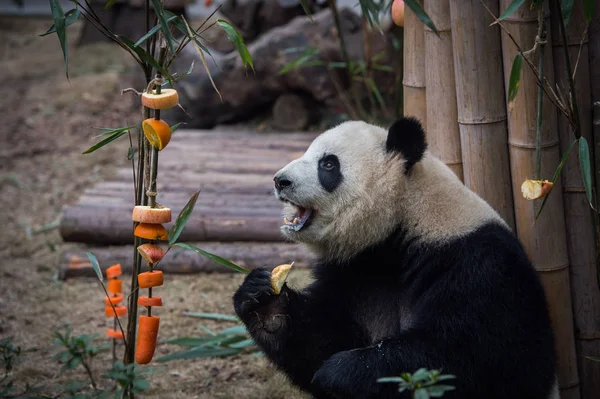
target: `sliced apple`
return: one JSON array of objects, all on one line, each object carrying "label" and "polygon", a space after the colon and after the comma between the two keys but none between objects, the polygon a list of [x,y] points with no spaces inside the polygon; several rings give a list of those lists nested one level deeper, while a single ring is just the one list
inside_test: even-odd
[{"label": "sliced apple", "polygon": [[152,264],[159,262],[164,256],[166,252],[162,248],[155,244],[146,243],[141,245],[137,247],[137,250],[144,259],[148,262]]}]

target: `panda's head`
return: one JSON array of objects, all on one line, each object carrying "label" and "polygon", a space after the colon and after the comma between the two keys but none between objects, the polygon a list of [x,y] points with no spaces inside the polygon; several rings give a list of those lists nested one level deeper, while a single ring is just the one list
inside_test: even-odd
[{"label": "panda's head", "polygon": [[402,118],[394,123],[389,130],[358,121],[345,122],[325,132],[316,138],[302,157],[291,162],[274,175],[275,196],[284,203],[282,233],[289,239],[307,244],[319,254],[335,258],[345,258],[368,246],[386,238],[400,223],[402,195],[405,191],[406,182],[415,164],[423,158],[426,148],[425,134],[418,121],[411,118]]}]

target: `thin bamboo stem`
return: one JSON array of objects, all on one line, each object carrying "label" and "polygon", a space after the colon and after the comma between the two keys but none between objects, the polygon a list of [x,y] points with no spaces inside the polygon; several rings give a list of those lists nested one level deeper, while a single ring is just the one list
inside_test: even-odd
[{"label": "thin bamboo stem", "polygon": [[[542,158],[542,127],[543,117],[542,119],[543,111],[543,82],[540,78],[538,81],[537,98],[537,112],[536,135],[536,164],[535,179],[540,180],[541,178]],[[536,39],[536,44],[539,44],[539,53],[538,70],[541,78],[544,75],[546,32],[544,12],[544,7],[539,7],[538,14],[538,24],[539,22],[538,33]]]}]

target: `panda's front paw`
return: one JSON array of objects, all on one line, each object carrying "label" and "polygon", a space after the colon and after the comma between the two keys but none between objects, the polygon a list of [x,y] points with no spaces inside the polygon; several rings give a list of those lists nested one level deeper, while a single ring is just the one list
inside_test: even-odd
[{"label": "panda's front paw", "polygon": [[243,283],[238,289],[233,298],[235,313],[243,320],[247,319],[247,316],[258,308],[268,300],[273,294],[273,289],[271,285],[271,272],[265,268],[258,268],[251,271],[246,277]]}]

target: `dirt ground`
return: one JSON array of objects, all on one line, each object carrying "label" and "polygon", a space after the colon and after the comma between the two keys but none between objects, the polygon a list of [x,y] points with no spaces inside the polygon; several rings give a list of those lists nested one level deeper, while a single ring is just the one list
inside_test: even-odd
[{"label": "dirt ground", "polygon": [[[104,333],[109,324],[103,313],[103,295],[98,281],[93,278],[78,278],[62,282],[55,279],[59,254],[68,244],[63,243],[55,227],[63,203],[75,200],[84,188],[110,175],[127,162],[125,145],[83,156],[81,152],[93,144],[94,127],[116,127],[128,125],[140,117],[131,97],[119,95],[120,89],[131,85],[131,75],[140,71],[123,50],[113,45],[75,46],[80,23],[69,28],[69,66],[70,84],[65,78],[63,57],[56,36],[37,37],[51,25],[50,21],[9,17],[0,20],[0,70],[3,76],[0,99],[0,215],[5,224],[0,235],[0,338],[12,337],[14,343],[24,348],[39,347],[36,352],[25,354],[8,378],[15,382],[17,393],[27,383],[36,385],[49,394],[56,393],[57,386],[73,380],[85,380],[83,369],[62,373],[51,357],[57,350],[52,344],[52,333],[70,324],[74,334],[99,334],[98,343],[107,342]],[[223,359],[181,360],[159,365],[159,371],[148,378],[152,388],[143,397],[156,398],[303,398],[264,358],[247,354]],[[167,276],[167,283],[160,290],[166,306],[157,312],[161,317],[160,339],[202,335],[198,319],[182,316],[184,311],[215,312],[233,314],[231,296],[243,277],[237,274],[199,274],[182,276]],[[97,380],[110,364],[110,352],[99,354],[92,365]],[[308,281],[307,271],[297,271],[290,276],[290,285],[302,285]],[[156,353],[158,357],[180,349],[172,345],[160,344]],[[203,322],[207,327],[219,330],[234,325],[227,322]]]}]

